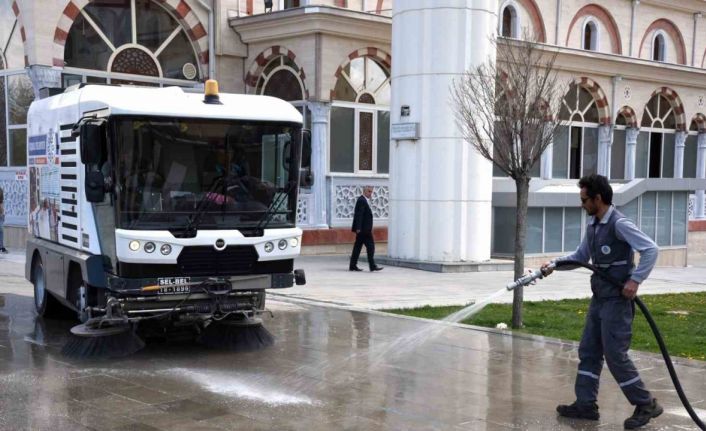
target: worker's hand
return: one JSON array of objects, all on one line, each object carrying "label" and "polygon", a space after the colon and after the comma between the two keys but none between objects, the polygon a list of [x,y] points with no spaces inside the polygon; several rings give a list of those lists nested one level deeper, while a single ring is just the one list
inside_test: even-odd
[{"label": "worker's hand", "polygon": [[549,266],[551,263],[551,261],[546,261],[548,262],[543,263],[540,269],[542,273],[544,276],[548,276],[552,273],[554,269],[549,267]]},{"label": "worker's hand", "polygon": [[631,279],[624,285],[622,292],[623,296],[628,299],[633,299],[636,297],[639,286],[639,284],[635,281]]}]

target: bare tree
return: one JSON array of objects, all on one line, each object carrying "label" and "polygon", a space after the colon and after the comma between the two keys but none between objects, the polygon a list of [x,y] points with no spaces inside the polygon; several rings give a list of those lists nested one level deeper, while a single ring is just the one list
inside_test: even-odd
[{"label": "bare tree", "polygon": [[[514,254],[514,274],[516,279],[523,275],[527,227],[528,195],[532,169],[540,160],[542,154],[552,142],[553,135],[559,124],[557,115],[567,85],[559,81],[554,67],[556,53],[544,49],[536,43],[511,39],[498,39],[496,45],[497,57],[466,72],[463,78],[453,83],[452,99],[455,109],[457,122],[465,138],[475,150],[514,180],[516,185],[516,220]],[[522,327],[522,287],[514,291],[513,303],[512,328]],[[525,34],[525,40],[533,40]]]}]

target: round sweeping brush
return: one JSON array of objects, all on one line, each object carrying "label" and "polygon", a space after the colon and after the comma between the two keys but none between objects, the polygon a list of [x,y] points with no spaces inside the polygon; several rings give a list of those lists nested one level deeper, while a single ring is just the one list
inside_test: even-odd
[{"label": "round sweeping brush", "polygon": [[76,326],[71,329],[72,334],[69,339],[63,347],[61,352],[64,356],[75,359],[97,359],[116,358],[128,356],[133,354],[145,347],[145,344],[141,338],[135,334],[134,330],[129,326],[115,326],[103,328],[91,328],[82,324]]},{"label": "round sweeping brush", "polygon": [[272,345],[274,342],[274,338],[270,332],[264,327],[260,319],[244,319],[242,320],[234,320],[214,321],[209,324],[198,337],[197,341],[202,344],[211,348],[239,352],[252,351],[262,349]]}]

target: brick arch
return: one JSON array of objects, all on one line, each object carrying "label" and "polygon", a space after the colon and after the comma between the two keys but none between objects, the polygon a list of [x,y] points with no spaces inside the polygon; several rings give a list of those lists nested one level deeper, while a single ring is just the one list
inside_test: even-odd
[{"label": "brick arch", "polygon": [[587,90],[591,95],[596,103],[599,116],[599,123],[605,125],[612,124],[612,116],[610,112],[608,101],[604,91],[596,82],[589,78],[584,77],[574,79],[573,83]]},{"label": "brick arch", "polygon": [[616,119],[617,124],[617,117],[621,116],[625,118],[626,123],[628,127],[637,128],[639,123],[637,119],[637,116],[633,108],[627,106],[623,106],[618,112]]},{"label": "brick arch", "polygon": [[698,133],[702,133],[706,132],[706,115],[705,115],[701,113],[696,113],[692,119],[692,123],[695,123],[697,127]]},{"label": "brick arch", "polygon": [[[520,6],[526,11],[530,18],[537,42],[546,43],[546,28],[540,11],[535,1],[536,0],[514,0],[515,3]],[[509,4],[501,3],[501,9],[499,15],[501,21],[502,19],[502,9]],[[522,35],[518,35],[518,37],[522,37]]]},{"label": "brick arch", "polygon": [[[29,66],[29,60],[27,54],[28,51],[26,34],[23,23],[22,18],[21,11],[17,2],[17,0],[14,0],[11,5],[12,12],[13,12],[17,20],[22,41],[24,50],[24,66],[27,67]],[[4,67],[7,68],[8,66],[6,59],[3,52],[3,56]]]},{"label": "brick arch", "polygon": [[[343,68],[354,59],[362,57],[369,57],[375,59],[386,71],[389,75],[391,72],[391,62],[392,60],[390,55],[381,49],[373,47],[368,47],[359,49],[349,54],[346,60],[339,65],[335,73],[336,79],[340,78]],[[334,96],[334,89],[330,89],[330,100],[333,100]]]},{"label": "brick arch", "polygon": [[687,131],[686,117],[683,103],[677,93],[669,87],[661,87],[653,92],[650,97],[650,101],[655,95],[661,95],[668,100],[676,118],[676,130],[681,131]]},{"label": "brick arch", "polygon": [[[286,56],[296,64],[296,54],[292,51],[280,45],[275,45],[261,52],[255,59],[251,65],[245,77],[246,93],[251,94],[255,93],[258,80],[267,64],[272,60],[280,56]],[[298,70],[298,75],[304,89],[304,98],[309,99],[309,91],[306,86],[305,80],[306,76],[304,69],[297,64]]]},{"label": "brick arch", "polygon": [[[201,67],[202,76],[208,76],[208,63],[209,59],[208,44],[208,34],[206,29],[188,4],[183,0],[152,0],[152,2],[160,5],[173,16],[186,32],[188,37],[196,49],[197,56]],[[54,32],[53,47],[53,66],[64,68],[64,50],[66,41],[70,30],[75,20],[83,8],[91,2],[91,0],[70,0],[64,9]]]},{"label": "brick arch", "polygon": [[653,22],[647,29],[644,34],[640,45],[639,52],[641,55],[644,44],[648,37],[656,30],[663,30],[672,39],[677,51],[677,63],[679,64],[686,65],[686,50],[683,37],[679,29],[672,21],[662,18]]},{"label": "brick arch", "polygon": [[568,46],[572,30],[578,20],[584,17],[590,16],[594,17],[601,22],[603,26],[609,34],[611,42],[611,52],[614,54],[622,54],[622,43],[618,25],[612,15],[604,7],[594,4],[590,4],[581,8],[575,15],[570,23],[566,38],[566,46]]}]

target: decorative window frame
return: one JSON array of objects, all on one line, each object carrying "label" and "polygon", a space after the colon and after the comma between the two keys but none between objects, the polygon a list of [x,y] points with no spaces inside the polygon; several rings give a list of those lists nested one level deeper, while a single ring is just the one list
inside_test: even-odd
[{"label": "decorative window frame", "polygon": [[[657,29],[652,38],[652,42],[650,46],[651,47],[650,52],[651,53],[650,58],[652,61],[667,62],[667,41],[669,37],[665,31],[661,29]],[[662,42],[662,49],[660,55],[661,58],[654,59],[654,52],[655,44],[658,38],[661,38]]]},{"label": "decorative window frame", "polygon": [[[331,171],[331,159],[327,156],[327,175],[332,176],[339,175],[352,176],[363,176],[367,177],[376,176],[387,178],[389,174],[378,174],[378,111],[390,112],[390,106],[377,103],[378,95],[386,85],[391,85],[391,73],[388,62],[384,61],[381,57],[367,53],[362,53],[358,50],[359,54],[340,65],[336,74],[337,79],[344,79],[356,92],[356,102],[334,100],[334,90],[331,90],[331,107],[353,108],[354,114],[354,161],[353,172],[347,172]],[[377,88],[373,89],[365,87],[361,88],[357,87],[343,69],[348,64],[358,58],[368,61],[373,61],[386,72],[387,78]],[[373,123],[372,170],[359,170],[360,154],[360,115],[363,111],[373,113]],[[364,93],[372,96],[376,104],[361,103],[357,102]],[[331,151],[331,131],[329,127],[329,151]],[[374,54],[381,54],[376,49]],[[329,124],[331,124],[330,113],[329,114]]]},{"label": "decorative window frame", "polygon": [[[580,176],[583,176],[584,172],[585,128],[597,129],[602,125],[598,122],[589,122],[585,121],[585,115],[591,109],[596,109],[600,119],[600,112],[598,109],[598,102],[592,93],[581,85],[575,84],[577,93],[576,98],[576,106],[572,107],[565,101],[566,95],[562,99],[562,104],[569,112],[568,116],[569,120],[560,120],[560,125],[569,127],[566,145],[568,149],[566,159],[567,177],[571,177],[571,153],[570,149],[571,141],[571,128],[581,128],[581,146],[579,156],[580,172]],[[582,90],[588,92],[591,96],[591,102],[586,105],[583,109],[580,105],[580,93]],[[580,118],[580,121],[572,120],[577,114]],[[558,143],[554,142],[555,146]]]},{"label": "decorative window frame", "polygon": [[521,23],[519,11],[520,7],[515,0],[507,0],[503,2],[499,10],[498,35],[504,37],[502,32],[503,30],[503,21],[504,11],[509,7],[512,15],[511,21],[510,38],[517,39],[521,39]]},{"label": "decorative window frame", "polygon": [[[284,70],[292,74],[296,79],[299,84],[302,96],[302,99],[295,101],[290,101],[290,103],[295,102],[305,101],[307,96],[307,91],[301,76],[301,69],[296,69],[284,63],[285,54],[280,54],[269,60],[263,69],[263,72],[258,79],[255,89],[255,93],[262,95],[271,77],[277,72]],[[277,60],[281,63],[274,68],[266,75],[265,75],[264,71],[269,65]],[[263,79],[262,87],[258,89],[259,79]]]},{"label": "decorative window frame", "polygon": [[[592,16],[588,16],[582,23],[581,41],[580,43],[581,49],[589,51],[593,51],[597,52],[600,51],[600,27],[599,20]],[[590,41],[591,47],[585,47],[585,36],[586,30],[590,25],[593,31],[591,35],[591,39]]]},{"label": "decorative window frame", "polygon": [[[143,45],[137,44],[137,13],[135,1],[130,1],[130,16],[131,42],[120,46],[114,46],[110,39],[104,32],[100,26],[85,10],[87,3],[80,7],[77,13],[84,18],[112,52],[105,70],[76,68],[64,66],[64,43],[56,49],[62,53],[61,59],[55,58],[55,63],[59,61],[64,72],[68,70],[85,70],[90,75],[103,72],[110,74],[117,75],[115,72],[111,72],[113,62],[117,55],[127,49],[132,48],[138,49],[148,54],[155,64],[159,72],[159,84],[171,82],[190,83],[190,86],[197,86],[204,78],[203,64],[193,38],[194,28],[202,28],[200,24],[190,29],[185,26],[185,19],[181,19],[171,10],[158,0],[151,0],[150,3],[158,7],[175,21],[176,25],[170,34],[154,52]],[[165,78],[163,72],[159,57],[163,50],[182,32],[186,35],[194,62],[197,74],[193,80],[183,79]],[[122,74],[128,80],[138,80],[145,75]],[[68,22],[68,28],[64,31],[68,34],[74,26],[75,18]],[[204,36],[205,32],[199,36],[201,40]],[[72,3],[73,7],[79,7]]]}]

